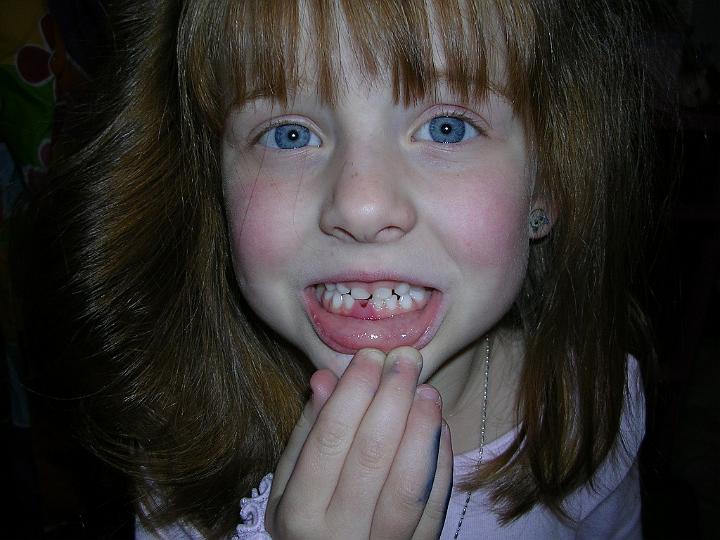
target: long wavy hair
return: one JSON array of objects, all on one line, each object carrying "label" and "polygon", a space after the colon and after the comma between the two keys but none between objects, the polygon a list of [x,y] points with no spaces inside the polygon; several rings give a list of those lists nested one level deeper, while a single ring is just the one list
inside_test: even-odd
[{"label": "long wavy hair", "polygon": [[342,93],[335,51],[343,23],[359,64],[369,77],[388,77],[398,102],[408,103],[432,93],[439,78],[432,46],[441,52],[444,81],[461,96],[480,97],[489,90],[506,95],[524,124],[537,166],[537,188],[551,204],[554,223],[550,236],[532,244],[527,279],[512,314],[525,336],[527,353],[518,394],[519,434],[509,449],[467,481],[467,487],[489,486],[501,520],[512,520],[540,503],[561,514],[563,497],[588,480],[617,442],[626,378],[626,358],[645,322],[630,293],[645,224],[641,208],[645,199],[646,105],[636,2],[599,0],[486,0],[374,2],[338,1],[147,0],[121,2],[112,19],[114,56],[74,134],[82,133],[57,164],[49,215],[57,227],[55,246],[64,280],[59,292],[63,311],[74,314],[60,356],[72,361],[83,381],[84,436],[95,453],[134,477],[143,521],[151,528],[184,519],[210,537],[229,533],[236,520],[239,499],[276,465],[305,398],[309,369],[306,361],[256,319],[244,303],[233,273],[219,168],[220,141],[228,108],[260,94],[284,102],[302,82],[298,43],[312,42],[318,96],[330,104]]}]

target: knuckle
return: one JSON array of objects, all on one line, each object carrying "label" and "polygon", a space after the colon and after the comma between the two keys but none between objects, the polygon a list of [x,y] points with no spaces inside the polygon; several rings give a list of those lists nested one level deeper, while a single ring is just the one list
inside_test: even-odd
[{"label": "knuckle", "polygon": [[376,471],[384,468],[387,456],[385,446],[381,441],[374,437],[359,441],[357,456],[358,465],[369,471]]},{"label": "knuckle", "polygon": [[333,457],[339,455],[344,452],[346,444],[350,434],[350,427],[345,423],[336,419],[327,419],[318,431],[316,439],[317,450],[321,457]]}]

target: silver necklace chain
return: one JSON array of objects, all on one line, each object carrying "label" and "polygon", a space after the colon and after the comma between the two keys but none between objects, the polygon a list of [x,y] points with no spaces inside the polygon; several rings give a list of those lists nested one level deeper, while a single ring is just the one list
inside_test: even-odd
[{"label": "silver necklace chain", "polygon": [[[490,361],[490,339],[488,334],[485,339],[486,343],[486,349],[484,371],[483,404],[482,411],[480,435],[480,443],[478,451],[478,459],[477,463],[478,467],[482,463],[485,441],[489,383]],[[455,540],[458,538],[470,501],[472,492],[468,491],[453,539]]]}]

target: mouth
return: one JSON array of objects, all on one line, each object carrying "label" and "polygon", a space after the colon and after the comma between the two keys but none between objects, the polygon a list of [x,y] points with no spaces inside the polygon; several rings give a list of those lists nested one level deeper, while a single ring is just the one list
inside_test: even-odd
[{"label": "mouth", "polygon": [[387,352],[401,346],[424,347],[434,336],[440,322],[441,292],[434,288],[400,281],[377,281],[373,282],[346,281],[320,283],[306,287],[304,296],[306,308],[316,334],[331,349],[344,354],[353,354],[363,348],[374,348]]}]

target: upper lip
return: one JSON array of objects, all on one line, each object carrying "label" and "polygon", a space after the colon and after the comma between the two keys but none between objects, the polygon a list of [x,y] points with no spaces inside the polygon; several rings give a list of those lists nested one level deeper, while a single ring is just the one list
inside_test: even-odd
[{"label": "upper lip", "polygon": [[371,283],[383,281],[391,281],[429,288],[435,289],[439,289],[438,284],[430,280],[415,276],[409,273],[378,271],[369,272],[357,271],[340,271],[315,279],[308,284],[308,286],[314,286],[325,283],[361,282],[366,283]]}]

